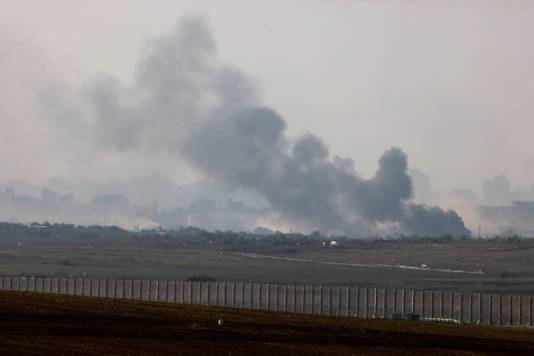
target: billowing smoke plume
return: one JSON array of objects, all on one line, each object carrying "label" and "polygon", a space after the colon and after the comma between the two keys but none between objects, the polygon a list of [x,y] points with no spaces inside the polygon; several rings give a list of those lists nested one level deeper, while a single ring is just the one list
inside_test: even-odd
[{"label": "billowing smoke plume", "polygon": [[373,231],[378,227],[386,226],[400,232],[433,235],[449,234],[462,235],[469,233],[458,214],[451,211],[445,212],[439,208],[429,208],[411,203],[413,193],[411,180],[407,173],[407,157],[399,148],[391,148],[382,155],[376,176],[368,180],[359,177],[351,160],[332,156],[323,142],[313,135],[306,135],[292,141],[285,135],[286,123],[274,110],[261,105],[258,92],[253,82],[238,70],[222,63],[217,58],[215,43],[203,20],[196,18],[180,21],[177,31],[153,41],[138,65],[134,85],[126,88],[112,78],[102,78],[91,85],[88,92],[93,114],[84,129],[99,146],[119,150],[153,149],[171,152],[208,176],[235,187],[251,189],[261,194],[286,221],[303,224],[309,228],[329,232],[359,233]]}]

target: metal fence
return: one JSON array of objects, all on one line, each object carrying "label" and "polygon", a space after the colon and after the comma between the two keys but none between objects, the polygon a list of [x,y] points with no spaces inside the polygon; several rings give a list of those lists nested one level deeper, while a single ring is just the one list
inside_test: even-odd
[{"label": "metal fence", "polygon": [[0,290],[33,292],[139,300],[173,303],[222,306],[226,307],[328,315],[391,319],[400,315],[415,314],[424,319],[439,319],[465,323],[497,325],[517,325],[532,326],[534,310],[531,295],[519,295],[454,291],[439,291],[392,288],[370,288],[354,286],[334,286],[229,282],[200,282],[165,280],[139,280],[88,278],[11,277],[0,275]]}]

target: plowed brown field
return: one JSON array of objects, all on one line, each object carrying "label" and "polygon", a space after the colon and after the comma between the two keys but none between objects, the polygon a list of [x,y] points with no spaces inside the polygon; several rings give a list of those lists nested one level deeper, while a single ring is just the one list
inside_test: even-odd
[{"label": "plowed brown field", "polygon": [[[359,355],[390,355],[416,354],[427,355],[534,354],[534,331],[523,328],[499,328],[444,324],[424,322],[411,322],[316,316],[218,308],[89,298],[2,292],[0,296],[0,355],[19,354],[47,355],[56,354],[101,355],[117,354],[130,355],[158,354],[203,355]],[[216,325],[219,319],[223,320],[223,326]]]}]

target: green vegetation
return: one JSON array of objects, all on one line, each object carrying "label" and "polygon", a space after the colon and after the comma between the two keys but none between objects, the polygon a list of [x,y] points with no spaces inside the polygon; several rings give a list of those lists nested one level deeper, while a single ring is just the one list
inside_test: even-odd
[{"label": "green vegetation", "polygon": [[[193,276],[201,276],[230,281],[320,284],[353,284],[363,286],[421,288],[534,293],[534,240],[517,238],[482,240],[469,238],[455,239],[448,237],[437,239],[407,237],[395,239],[375,239],[355,240],[344,237],[328,238],[316,233],[310,235],[277,233],[270,235],[229,232],[208,232],[202,229],[186,228],[174,231],[154,230],[131,232],[115,227],[38,224],[25,225],[2,223],[0,227],[0,273],[7,275],[29,274],[113,277],[121,278],[186,279]],[[405,269],[378,265],[419,267],[419,269]],[[328,242],[334,239],[338,242],[338,247],[330,247]],[[481,270],[482,274],[453,272],[447,270],[474,272]]]}]

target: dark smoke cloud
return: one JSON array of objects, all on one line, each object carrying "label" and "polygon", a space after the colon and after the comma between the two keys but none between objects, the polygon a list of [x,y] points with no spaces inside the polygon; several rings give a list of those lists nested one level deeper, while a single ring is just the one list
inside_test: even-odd
[{"label": "dark smoke cloud", "polygon": [[399,148],[392,148],[384,153],[379,163],[379,169],[372,179],[363,179],[356,173],[352,160],[332,156],[323,142],[316,136],[306,135],[291,141],[285,134],[286,125],[284,119],[272,109],[261,105],[258,91],[253,82],[238,70],[222,63],[217,58],[215,42],[204,21],[197,18],[187,18],[180,22],[176,31],[153,41],[138,65],[133,86],[126,87],[112,78],[101,78],[90,85],[87,92],[93,114],[85,129],[97,146],[119,150],[151,149],[171,152],[208,176],[237,188],[248,188],[260,193],[281,216],[284,220],[327,232],[359,233],[373,231],[383,226],[407,233],[430,235],[452,234],[457,235],[469,234],[460,217],[452,211],[445,212],[439,208],[429,208],[411,203],[413,193],[412,182],[407,173],[407,157]]},{"label": "dark smoke cloud", "polygon": [[216,112],[233,110],[246,105],[257,105],[259,96],[254,84],[238,70],[230,66],[222,65],[217,59],[215,43],[204,21],[198,18],[185,18],[180,22],[176,31],[152,41],[136,67],[134,86],[125,88],[115,78],[101,77],[88,86],[87,93],[95,115],[91,127],[95,139],[104,146],[120,150],[129,150],[143,147],[150,148],[176,149],[178,144],[185,138],[194,127],[205,124],[211,120]]}]

